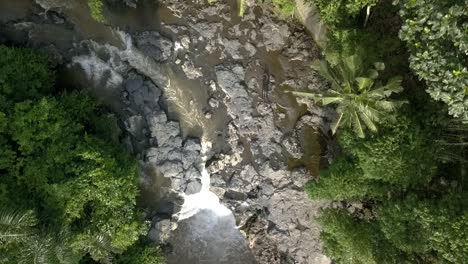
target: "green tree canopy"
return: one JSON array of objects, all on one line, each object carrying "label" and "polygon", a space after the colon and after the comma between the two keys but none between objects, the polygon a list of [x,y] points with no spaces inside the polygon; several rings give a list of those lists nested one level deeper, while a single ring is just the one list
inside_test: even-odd
[{"label": "green tree canopy", "polygon": [[449,108],[449,114],[468,123],[468,39],[467,35],[468,25],[468,6],[466,0],[412,0],[410,1],[400,1],[400,15],[404,23],[400,32],[400,38],[406,42],[410,52],[410,66],[419,78],[425,81],[427,85],[427,91],[433,99],[446,103]]},{"label": "green tree canopy", "polygon": [[[138,176],[135,160],[119,145],[116,121],[102,106],[98,106],[90,96],[80,91],[51,96],[52,75],[44,57],[36,55],[29,50],[0,47],[0,53],[5,53],[11,64],[0,64],[0,146],[0,208],[24,208],[29,213],[21,214],[13,210],[0,216],[0,251],[6,263],[34,263],[59,263],[77,263],[84,256],[89,256],[96,261],[105,263],[131,246],[146,232],[148,227],[136,205],[136,198],[138,194]],[[12,234],[21,239],[5,240],[5,234]],[[158,250],[155,257],[161,258]]]}]

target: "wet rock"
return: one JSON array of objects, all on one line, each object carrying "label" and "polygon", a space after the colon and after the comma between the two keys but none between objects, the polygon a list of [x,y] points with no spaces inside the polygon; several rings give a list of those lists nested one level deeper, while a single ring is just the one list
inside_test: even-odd
[{"label": "wet rock", "polygon": [[147,31],[136,35],[135,37],[136,45],[145,55],[150,57],[159,62],[163,62],[171,58],[173,47],[173,42],[168,39],[163,37],[157,32],[152,32]]},{"label": "wet rock", "polygon": [[238,98],[245,97],[243,98],[249,97],[245,89],[241,83],[244,81],[245,74],[244,69],[241,65],[237,65],[227,66],[222,65],[215,68],[216,71],[217,83],[226,94],[231,100]]},{"label": "wet rock", "polygon": [[164,244],[170,236],[172,225],[171,221],[168,219],[164,219],[160,220],[156,220],[153,224],[148,234],[148,238],[157,243],[159,243]]},{"label": "wet rock", "polygon": [[243,192],[237,191],[232,189],[227,189],[224,195],[224,198],[233,200],[237,200],[242,201],[247,199],[247,194]]},{"label": "wet rock", "polygon": [[223,188],[217,187],[212,187],[214,186],[210,187],[210,191],[214,193],[219,199],[223,199],[226,192],[227,191]]},{"label": "wet rock", "polygon": [[184,61],[186,62],[182,65],[182,69],[187,77],[187,78],[191,79],[195,79],[199,78],[203,76],[203,73],[201,72],[201,68],[199,68],[195,67],[193,63],[190,61]]},{"label": "wet rock", "polygon": [[[177,161],[165,161],[161,162],[162,161],[158,162],[158,170],[166,177],[181,177],[184,171],[182,163]],[[179,189],[179,186],[173,186],[174,189]]]},{"label": "wet rock", "polygon": [[247,43],[244,45],[245,51],[246,49],[249,54],[249,56],[254,56],[256,54],[256,50],[255,45],[254,47],[251,43]]},{"label": "wet rock", "polygon": [[143,132],[144,127],[146,126],[144,118],[140,115],[130,116],[125,122],[126,128],[126,130],[136,138],[141,139],[143,139],[145,136]]},{"label": "wet rock", "polygon": [[190,44],[191,42],[189,37],[188,36],[184,36],[180,39],[182,40],[180,41],[183,48],[187,50],[191,49],[190,48]]},{"label": "wet rock", "polygon": [[43,9],[48,10],[55,10],[68,9],[73,7],[73,3],[72,1],[54,0],[35,0],[36,3],[40,5]]},{"label": "wet rock", "polygon": [[286,42],[291,34],[287,25],[283,24],[279,25],[271,21],[267,21],[264,25],[260,30],[263,38],[263,43],[268,51],[272,51],[279,50],[285,46]]},{"label": "wet rock", "polygon": [[167,116],[163,113],[160,112],[150,116],[147,116],[147,121],[151,132],[151,136],[156,138],[159,146],[163,146],[167,144],[171,145],[169,141],[180,134],[180,128],[178,123],[174,122],[167,122]]},{"label": "wet rock", "polygon": [[192,181],[196,179],[200,179],[201,178],[201,174],[199,170],[194,166],[192,166],[188,168],[190,169],[186,169],[185,173],[184,178],[185,179],[189,181]]},{"label": "wet rock", "polygon": [[132,74],[126,81],[125,86],[126,90],[130,93],[132,93],[140,89],[143,85],[143,77],[142,77],[139,75]]},{"label": "wet rock", "polygon": [[192,181],[190,181],[187,186],[185,190],[185,194],[188,195],[200,192],[202,185],[200,181],[196,180]]},{"label": "wet rock", "polygon": [[242,54],[241,56],[240,50],[242,46],[240,42],[237,40],[230,40],[225,38],[220,41],[220,44],[224,46],[225,50],[233,59],[238,60],[242,59]]},{"label": "wet rock", "polygon": [[210,98],[208,104],[209,102],[210,107],[215,108],[217,108],[219,105],[219,101],[214,98]]},{"label": "wet rock", "polygon": [[246,202],[242,202],[241,204],[236,207],[235,211],[239,213],[242,213],[247,211],[250,207],[250,205]]},{"label": "wet rock", "polygon": [[206,23],[202,22],[202,23],[191,24],[190,26],[206,39],[210,40],[215,39],[217,32],[221,31],[223,27],[221,23]]},{"label": "wet rock", "polygon": [[139,0],[105,0],[111,4],[121,4],[122,2],[126,5],[130,7],[135,8],[137,7],[137,4]]}]

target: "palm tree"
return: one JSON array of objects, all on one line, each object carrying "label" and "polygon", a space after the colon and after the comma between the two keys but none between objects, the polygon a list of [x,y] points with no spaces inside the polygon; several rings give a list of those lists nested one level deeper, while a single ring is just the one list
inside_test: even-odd
[{"label": "palm tree", "polygon": [[25,241],[32,232],[34,227],[37,223],[34,213],[32,211],[28,211],[8,210],[4,209],[0,211],[0,245],[4,245],[17,242]]},{"label": "palm tree", "polygon": [[377,131],[377,123],[383,120],[392,112],[406,102],[389,99],[393,93],[400,93],[403,89],[401,85],[402,78],[398,77],[391,78],[384,86],[378,79],[379,72],[385,69],[384,63],[375,63],[373,68],[366,71],[363,64],[361,57],[356,54],[345,58],[340,58],[336,66],[331,66],[327,61],[321,60],[314,61],[312,68],[316,71],[331,83],[331,88],[324,93],[318,94],[307,92],[291,92],[295,95],[310,98],[323,105],[335,104],[338,115],[338,119],[330,126],[334,135],[340,126],[351,128],[360,138],[364,138],[366,128],[373,132]]},{"label": "palm tree", "polygon": [[37,227],[37,219],[32,211],[26,211],[2,209],[0,212],[0,252],[2,253],[0,257],[0,263],[37,264],[53,264],[78,263],[77,255],[73,252],[69,246],[69,237],[66,233],[62,232],[56,234],[53,232],[41,232]]}]

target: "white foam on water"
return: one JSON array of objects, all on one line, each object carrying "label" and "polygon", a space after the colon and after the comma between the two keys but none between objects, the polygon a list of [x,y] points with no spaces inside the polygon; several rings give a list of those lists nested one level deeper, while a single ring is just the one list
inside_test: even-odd
[{"label": "white foam on water", "polygon": [[200,192],[193,194],[185,196],[184,204],[182,206],[181,210],[178,214],[179,221],[189,218],[193,216],[202,210],[209,210],[214,212],[215,216],[220,217],[224,217],[232,215],[232,211],[220,203],[219,199],[214,193],[210,191],[210,176],[208,172],[205,167],[206,157],[205,153],[207,153],[212,144],[209,143],[202,143],[203,164],[201,164],[201,182],[202,186]]}]

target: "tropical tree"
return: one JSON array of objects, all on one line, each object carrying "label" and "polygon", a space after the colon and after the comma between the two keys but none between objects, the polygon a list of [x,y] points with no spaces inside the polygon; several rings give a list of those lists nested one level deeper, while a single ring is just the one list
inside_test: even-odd
[{"label": "tropical tree", "polygon": [[15,242],[25,240],[31,233],[31,229],[36,225],[37,221],[32,211],[18,212],[20,211],[12,211],[3,209],[0,213],[0,246],[8,245]]},{"label": "tropical tree", "polygon": [[57,233],[53,232],[42,232],[38,227],[38,222],[36,216],[32,210],[15,210],[3,208],[0,212],[0,263],[10,263],[27,264],[32,263],[43,264],[53,264],[78,263],[79,257],[74,253],[69,245],[69,235],[64,232]]},{"label": "tropical tree", "polygon": [[401,19],[403,23],[400,33],[400,38],[408,44],[410,67],[417,76],[427,84],[426,91],[434,100],[444,102],[448,107],[448,113],[463,123],[468,123],[468,41],[467,32],[468,6],[467,1],[453,0],[438,1],[432,0],[420,0],[416,1],[399,1]]},{"label": "tropical tree", "polygon": [[309,92],[291,92],[295,95],[310,98],[323,105],[335,104],[338,117],[331,128],[334,135],[339,126],[343,126],[352,129],[360,138],[364,138],[366,128],[373,132],[377,132],[377,124],[386,118],[392,117],[387,114],[394,111],[405,102],[390,99],[391,94],[400,93],[403,89],[401,86],[402,77],[392,77],[384,86],[378,78],[379,73],[385,69],[385,65],[380,62],[374,63],[374,67],[367,70],[364,66],[362,58],[356,54],[338,59],[338,63],[334,66],[330,65],[326,60],[316,60],[311,67],[331,83],[331,88],[325,92],[320,94]]}]

